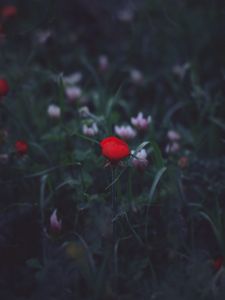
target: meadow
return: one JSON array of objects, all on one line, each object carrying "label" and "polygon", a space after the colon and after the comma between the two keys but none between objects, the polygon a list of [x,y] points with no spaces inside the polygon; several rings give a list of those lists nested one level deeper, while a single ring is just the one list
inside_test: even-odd
[{"label": "meadow", "polygon": [[225,5],[223,1],[161,0],[97,0],[89,1],[27,0],[2,1],[0,3],[0,300],[224,300],[225,294],[225,122]]}]

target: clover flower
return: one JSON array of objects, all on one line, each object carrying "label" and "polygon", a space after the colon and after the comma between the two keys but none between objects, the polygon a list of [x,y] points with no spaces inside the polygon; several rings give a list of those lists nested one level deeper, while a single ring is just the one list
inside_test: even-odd
[{"label": "clover flower", "polygon": [[131,124],[135,127],[140,130],[145,130],[149,127],[148,126],[152,121],[151,115],[146,118],[145,119],[142,112],[139,112],[136,118],[134,117],[131,118]]},{"label": "clover flower", "polygon": [[75,72],[67,76],[64,76],[63,79],[63,83],[66,85],[74,85],[80,82],[81,81],[83,76],[82,73],[78,71],[79,72]]},{"label": "clover flower", "polygon": [[68,99],[71,103],[72,103],[77,100],[81,96],[82,92],[81,88],[80,88],[76,86],[71,86],[73,87],[66,87],[65,92]]},{"label": "clover flower", "polygon": [[179,133],[174,130],[169,130],[167,133],[167,138],[172,142],[179,141],[181,137]]},{"label": "clover flower", "polygon": [[61,115],[61,111],[60,107],[54,104],[52,104],[48,106],[47,113],[48,114],[50,118],[55,119],[59,119]]},{"label": "clover flower", "polygon": [[136,132],[130,125],[124,126],[117,126],[117,124],[114,128],[116,134],[123,139],[128,140],[132,139],[136,136]]},{"label": "clover flower", "polygon": [[180,150],[180,146],[179,143],[175,142],[173,142],[171,143],[166,145],[165,152],[168,153],[176,153]]},{"label": "clover flower", "polygon": [[141,71],[137,69],[132,69],[130,72],[130,78],[133,83],[138,85],[143,83],[143,75]]},{"label": "clover flower", "polygon": [[98,134],[98,128],[96,123],[92,123],[92,124],[93,125],[89,126],[85,124],[83,125],[82,130],[84,135],[89,136],[96,136],[94,135]]},{"label": "clover flower", "polygon": [[[145,149],[142,149],[135,154],[135,157],[132,158],[132,165],[136,168],[140,170],[144,170],[147,167],[148,163],[147,157],[147,153]],[[133,154],[134,154],[134,151],[130,152]]]}]

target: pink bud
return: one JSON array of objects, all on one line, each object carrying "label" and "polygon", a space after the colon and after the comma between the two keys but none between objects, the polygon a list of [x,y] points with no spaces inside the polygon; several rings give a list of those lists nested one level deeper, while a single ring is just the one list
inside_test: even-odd
[{"label": "pink bud", "polygon": [[61,232],[62,226],[62,220],[59,220],[57,216],[57,210],[55,209],[51,215],[50,218],[50,228],[53,233],[57,234]]}]

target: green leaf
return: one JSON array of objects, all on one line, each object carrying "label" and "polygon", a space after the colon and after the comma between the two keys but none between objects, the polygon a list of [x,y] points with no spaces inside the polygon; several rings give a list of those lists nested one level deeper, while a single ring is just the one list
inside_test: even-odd
[{"label": "green leaf", "polygon": [[162,176],[165,172],[167,169],[168,168],[164,167],[160,169],[156,174],[152,185],[151,188],[149,195],[149,203],[151,204],[153,201],[155,192],[158,184]]},{"label": "green leaf", "polygon": [[222,249],[223,251],[223,240],[219,230],[216,225],[212,218],[206,213],[202,211],[198,213],[202,216],[206,221],[208,221],[211,226],[212,229],[218,242],[218,243]]},{"label": "green leaf", "polygon": [[153,155],[153,159],[158,169],[159,169],[163,168],[165,164],[164,165],[164,161],[162,157],[161,151],[159,147],[155,141],[151,140],[150,139],[150,143],[151,145],[153,150],[152,155]]}]

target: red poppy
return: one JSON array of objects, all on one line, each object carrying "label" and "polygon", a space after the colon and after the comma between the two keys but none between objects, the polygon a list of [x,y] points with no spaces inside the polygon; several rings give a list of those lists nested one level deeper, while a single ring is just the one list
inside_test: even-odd
[{"label": "red poppy", "polygon": [[215,270],[219,270],[222,266],[224,261],[224,258],[221,256],[217,257],[213,262],[213,266]]},{"label": "red poppy", "polygon": [[128,144],[122,140],[116,137],[112,136],[111,136],[104,139],[100,142],[100,144],[102,151],[102,155],[109,159],[112,162],[117,162],[129,156],[130,154],[130,150]]},{"label": "red poppy", "polygon": [[4,79],[0,78],[0,97],[6,96],[9,91],[9,87],[8,82]]},{"label": "red poppy", "polygon": [[17,140],[19,141],[16,141],[15,145],[16,151],[19,155],[25,155],[28,151],[28,145],[25,141],[21,140]]},{"label": "red poppy", "polygon": [[3,7],[1,11],[1,13],[2,17],[6,18],[10,18],[13,17],[17,15],[17,10],[16,6],[12,5],[7,5]]}]

